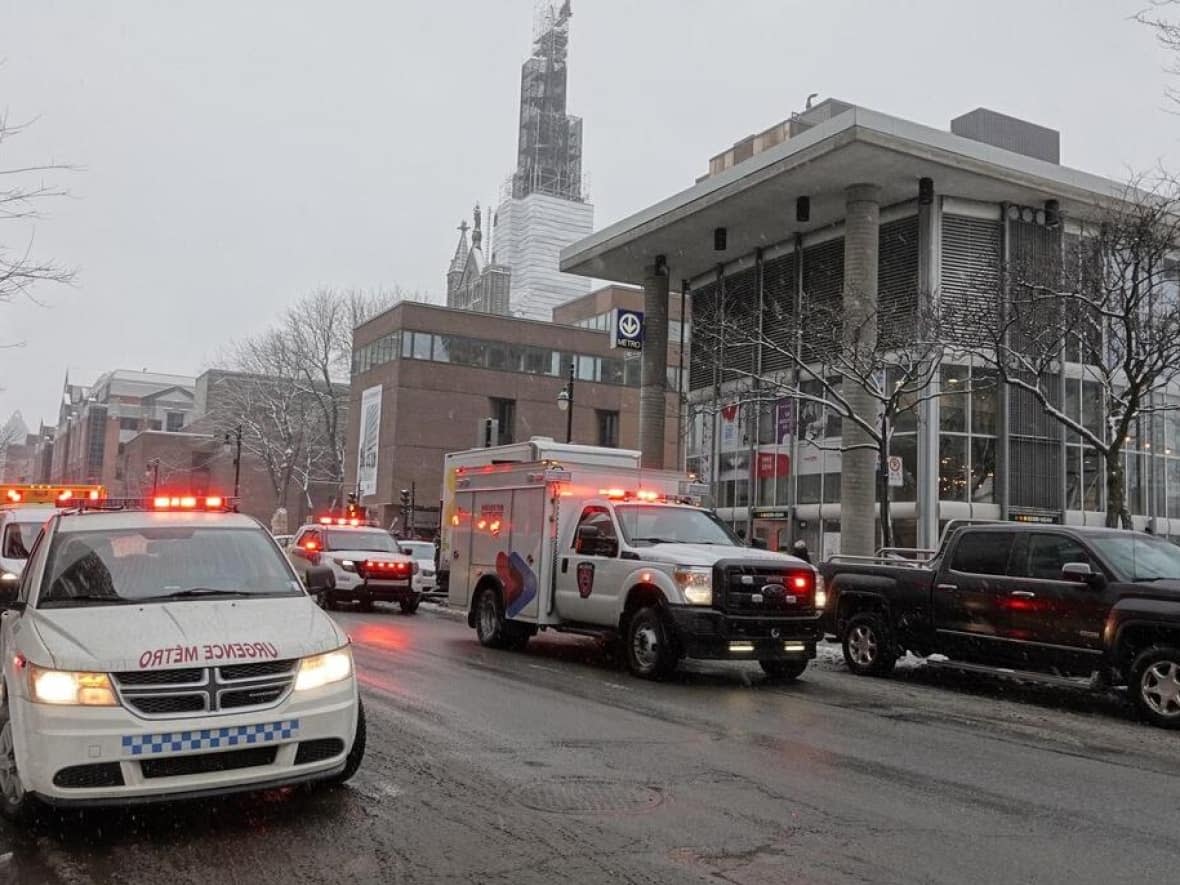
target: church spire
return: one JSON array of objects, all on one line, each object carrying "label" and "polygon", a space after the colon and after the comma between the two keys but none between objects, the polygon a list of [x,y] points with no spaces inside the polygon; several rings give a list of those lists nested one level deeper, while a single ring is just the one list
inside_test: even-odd
[{"label": "church spire", "polygon": [[462,273],[465,266],[468,252],[467,237],[467,231],[469,227],[465,219],[458,227],[460,235],[452,261],[449,268],[449,272],[457,272]]}]

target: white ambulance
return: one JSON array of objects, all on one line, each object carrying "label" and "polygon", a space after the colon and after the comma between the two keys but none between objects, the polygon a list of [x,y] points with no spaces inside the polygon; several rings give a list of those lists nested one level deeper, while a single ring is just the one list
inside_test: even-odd
[{"label": "white ambulance", "polygon": [[181,495],[158,497],[145,508],[81,509],[53,515],[35,543],[18,588],[0,592],[0,811],[10,818],[23,818],[40,802],[67,806],[135,803],[252,790],[309,781],[347,779],[357,770],[365,749],[365,727],[348,638],[308,595],[331,585],[330,569],[309,569],[305,587],[261,523],[227,509],[222,498]]},{"label": "white ambulance", "polygon": [[12,587],[18,582],[31,548],[42,527],[51,517],[62,509],[74,506],[80,501],[98,501],[106,496],[105,489],[98,485],[53,486],[40,484],[2,484],[0,488],[0,588],[6,585]]},{"label": "white ambulance", "polygon": [[473,450],[448,456],[444,482],[442,555],[449,566],[449,604],[465,611],[482,644],[493,647],[523,647],[539,629],[621,637],[628,667],[637,675],[654,679],[669,673],[682,658],[758,661],[770,677],[797,678],[814,656],[826,594],[816,569],[793,556],[745,547],[713,513],[690,503],[698,489],[685,474],[637,468],[639,453],[534,440],[527,444]]}]

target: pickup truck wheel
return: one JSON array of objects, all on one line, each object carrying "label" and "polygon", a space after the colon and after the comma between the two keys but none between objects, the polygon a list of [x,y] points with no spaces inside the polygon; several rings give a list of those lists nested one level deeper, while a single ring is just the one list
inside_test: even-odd
[{"label": "pickup truck wheel", "polygon": [[774,680],[794,681],[807,669],[808,660],[779,660],[765,660],[759,661],[760,665],[767,677]]},{"label": "pickup truck wheel", "polygon": [[628,667],[633,674],[641,678],[658,679],[668,675],[675,667],[678,660],[671,629],[665,617],[657,606],[647,606],[636,611],[628,621],[625,643],[625,651]]},{"label": "pickup truck wheel", "polygon": [[481,645],[490,648],[504,648],[507,644],[507,626],[498,594],[492,587],[485,587],[478,595],[475,605],[475,621],[477,636]]},{"label": "pickup truck wheel", "polygon": [[25,791],[17,766],[15,755],[14,735],[6,687],[0,689],[3,693],[3,700],[0,704],[0,812],[6,819],[21,824],[28,823],[35,816],[37,804],[36,799]]},{"label": "pickup truck wheel", "polygon": [[842,645],[845,661],[850,671],[857,675],[886,676],[893,670],[897,656],[883,621],[877,614],[869,613],[855,615],[846,625],[842,639]]},{"label": "pickup truck wheel", "polygon": [[1169,728],[1180,728],[1180,649],[1168,646],[1152,646],[1138,655],[1131,668],[1131,690],[1137,707],[1146,720],[1158,726]]},{"label": "pickup truck wheel", "polygon": [[357,721],[352,746],[347,756],[344,769],[330,780],[332,784],[342,784],[352,778],[359,768],[363,759],[366,747],[366,722],[363,704],[358,697]]}]

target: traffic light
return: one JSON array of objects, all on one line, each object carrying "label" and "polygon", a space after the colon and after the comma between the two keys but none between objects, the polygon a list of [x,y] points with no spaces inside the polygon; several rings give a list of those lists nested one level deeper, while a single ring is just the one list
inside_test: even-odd
[{"label": "traffic light", "polygon": [[408,511],[410,506],[410,493],[408,489],[402,489],[400,492],[400,503],[403,511]]}]

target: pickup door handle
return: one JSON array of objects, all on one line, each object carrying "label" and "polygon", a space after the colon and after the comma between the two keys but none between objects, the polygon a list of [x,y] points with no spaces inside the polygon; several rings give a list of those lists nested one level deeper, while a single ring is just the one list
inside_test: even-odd
[{"label": "pickup door handle", "polygon": [[951,584],[943,583],[937,585],[937,589],[941,591],[957,591],[958,588],[957,585]]},{"label": "pickup door handle", "polygon": [[1017,591],[1012,591],[1010,595],[1014,597],[1027,598],[1035,598],[1036,594],[1034,592],[1019,590],[1015,590]]}]

